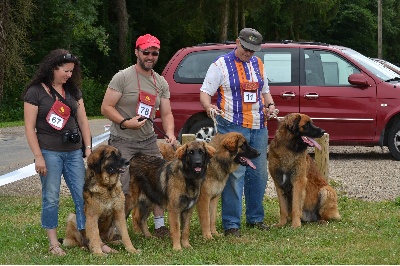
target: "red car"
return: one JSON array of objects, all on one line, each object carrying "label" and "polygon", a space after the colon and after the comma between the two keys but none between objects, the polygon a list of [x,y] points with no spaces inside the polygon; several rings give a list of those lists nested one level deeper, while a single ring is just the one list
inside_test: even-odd
[{"label": "red car", "polygon": [[[395,159],[400,160],[400,76],[350,48],[320,43],[301,43],[288,41],[277,43],[263,43],[261,51],[254,53],[263,60],[266,68],[271,92],[280,117],[289,113],[298,112],[309,115],[316,125],[324,129],[329,135],[330,145],[361,146],[387,146]],[[170,86],[172,111],[175,119],[175,133],[181,141],[182,134],[191,133],[196,135],[198,139],[209,140],[215,133],[212,120],[208,118],[199,101],[199,90],[210,64],[220,55],[230,52],[236,46],[232,44],[207,44],[184,48],[178,51],[171,59],[162,72]],[[273,139],[277,126],[277,120],[268,121],[269,140]],[[160,119],[156,118],[154,122],[161,129]],[[159,137],[164,138],[160,133]]]}]

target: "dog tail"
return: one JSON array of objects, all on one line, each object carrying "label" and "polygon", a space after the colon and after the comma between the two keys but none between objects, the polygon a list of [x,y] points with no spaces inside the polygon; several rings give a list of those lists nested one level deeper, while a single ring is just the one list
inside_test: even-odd
[{"label": "dog tail", "polygon": [[322,219],[325,220],[339,220],[342,218],[341,217],[338,210],[337,199],[337,195],[335,190],[329,186],[322,187],[319,193],[320,202],[321,206],[320,207],[320,212],[319,210]]}]

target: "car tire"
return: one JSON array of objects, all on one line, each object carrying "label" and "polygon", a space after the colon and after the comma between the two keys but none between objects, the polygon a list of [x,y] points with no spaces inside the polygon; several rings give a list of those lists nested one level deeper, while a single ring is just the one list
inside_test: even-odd
[{"label": "car tire", "polygon": [[397,122],[391,127],[388,133],[388,142],[387,140],[389,150],[391,154],[396,160],[400,160],[400,122]]},{"label": "car tire", "polygon": [[209,118],[201,120],[200,120],[195,123],[194,124],[190,129],[188,133],[190,134],[194,134],[196,138],[196,140],[207,141],[205,142],[210,142],[212,137],[215,135],[215,131],[214,124],[213,120]]}]

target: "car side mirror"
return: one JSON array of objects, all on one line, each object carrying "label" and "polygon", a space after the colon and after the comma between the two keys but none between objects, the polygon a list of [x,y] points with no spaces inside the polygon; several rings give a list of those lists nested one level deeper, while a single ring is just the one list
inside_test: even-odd
[{"label": "car side mirror", "polygon": [[368,82],[367,78],[362,74],[358,73],[356,74],[351,74],[348,78],[348,82],[352,85],[363,87],[367,87],[371,86]]}]

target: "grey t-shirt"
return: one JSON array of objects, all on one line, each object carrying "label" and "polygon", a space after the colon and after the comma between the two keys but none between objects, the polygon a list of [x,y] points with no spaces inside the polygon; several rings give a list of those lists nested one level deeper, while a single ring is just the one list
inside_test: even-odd
[{"label": "grey t-shirt", "polygon": [[[149,93],[156,96],[155,109],[152,114],[151,120],[154,118],[155,112],[160,107],[160,98],[170,98],[169,86],[164,77],[153,71],[151,76],[148,77],[136,72],[135,65],[133,65],[116,73],[110,82],[108,87],[122,93],[122,95],[115,107],[118,112],[125,118],[137,116],[137,111],[139,94],[139,90]],[[145,125],[141,128],[136,130],[130,129],[121,130],[119,124],[113,123],[110,128],[110,133],[111,135],[125,139],[137,141],[143,141],[155,135],[152,123],[150,121],[146,121]]]},{"label": "grey t-shirt", "polygon": [[[73,143],[69,141],[64,143],[62,140],[62,135],[69,130],[74,130],[81,134],[77,129],[77,125],[73,116],[71,115],[62,130],[57,130],[50,126],[46,120],[46,117],[54,103],[55,99],[51,96],[41,84],[39,84],[29,88],[24,98],[24,101],[33,105],[38,106],[38,112],[36,120],[36,132],[40,148],[55,151],[73,151],[81,148],[82,144],[81,142],[77,143]],[[71,108],[76,112],[77,108],[77,101],[70,95],[66,97],[66,101]],[[79,99],[83,97],[80,90],[79,92]]]}]

